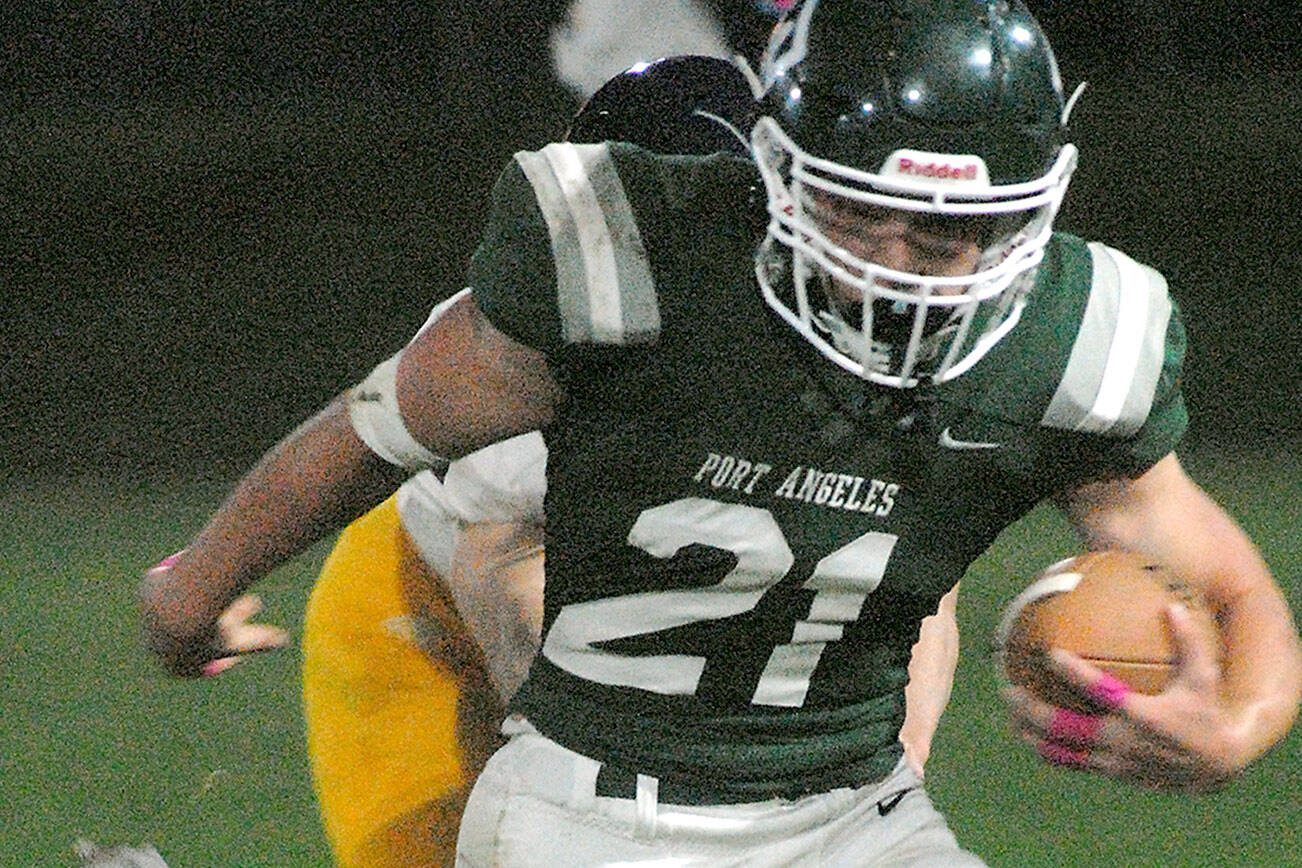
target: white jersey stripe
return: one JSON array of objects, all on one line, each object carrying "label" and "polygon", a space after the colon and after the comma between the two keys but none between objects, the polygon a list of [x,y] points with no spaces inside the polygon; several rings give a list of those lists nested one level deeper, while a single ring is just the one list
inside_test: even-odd
[{"label": "white jersey stripe", "polygon": [[604,145],[577,146],[569,143],[554,143],[544,148],[542,152],[553,172],[570,211],[582,260],[591,339],[599,343],[624,343],[624,326],[614,245],[600,202],[588,176],[588,170],[578,148],[604,150]]},{"label": "white jersey stripe", "polygon": [[558,306],[562,323],[563,337],[568,342],[579,342],[590,338],[586,325],[589,321],[587,310],[586,276],[577,232],[565,195],[546,158],[539,152],[519,152],[514,156],[533,189],[536,201],[548,227],[553,259],[556,269]]},{"label": "white jersey stripe", "polygon": [[553,143],[538,152],[520,152],[515,157],[534,190],[536,200],[547,224],[557,275],[558,302],[564,339],[569,343],[629,343],[653,341],[660,331],[659,309],[649,263],[632,210],[606,146]]},{"label": "white jersey stripe", "polygon": [[1144,285],[1149,289],[1149,302],[1147,310],[1147,323],[1140,336],[1136,368],[1125,403],[1113,431],[1126,436],[1134,433],[1146,420],[1150,412],[1166,357],[1166,340],[1173,309],[1165,278],[1158,272],[1137,263],[1120,253],[1112,251],[1115,256],[1122,257],[1128,265],[1140,271],[1146,279]]},{"label": "white jersey stripe", "polygon": [[1165,281],[1157,272],[1104,245],[1090,243],[1093,276],[1091,292],[1064,375],[1042,419],[1041,425],[1091,433],[1107,433],[1125,437],[1138,429],[1148,417],[1164,359],[1165,335],[1172,309]]},{"label": "white jersey stripe", "polygon": [[[1100,248],[1115,263],[1120,279],[1118,322],[1108,357],[1098,395],[1082,429],[1110,431],[1122,424],[1124,428],[1137,428],[1147,416],[1162,362],[1166,327],[1170,311],[1164,280],[1158,275],[1156,281],[1150,279],[1151,270],[1146,270],[1132,259],[1118,251]],[[1135,399],[1145,395],[1140,407]],[[1090,428],[1091,423],[1100,427]]]},{"label": "white jersey stripe", "polygon": [[1084,420],[1077,426],[1077,430],[1092,432],[1107,432],[1119,419],[1139,365],[1150,300],[1145,277],[1135,262],[1121,255],[1110,256],[1106,250],[1091,248],[1092,253],[1098,250],[1113,261],[1118,274],[1115,298],[1116,308],[1114,329],[1097,394]]},{"label": "white jersey stripe", "polygon": [[618,277],[617,289],[623,320],[622,338],[628,343],[653,341],[660,333],[659,306],[649,260],[633,211],[607,147],[600,145],[578,148],[587,167],[589,180],[603,206],[606,229],[611,240]]}]

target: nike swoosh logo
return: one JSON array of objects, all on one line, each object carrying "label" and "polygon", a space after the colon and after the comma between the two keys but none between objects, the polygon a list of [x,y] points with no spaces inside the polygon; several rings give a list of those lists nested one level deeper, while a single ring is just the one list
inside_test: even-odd
[{"label": "nike swoosh logo", "polygon": [[959,450],[991,449],[998,448],[1003,444],[995,442],[960,440],[953,438],[950,433],[950,429],[948,426],[940,433],[938,443],[945,448]]},{"label": "nike swoosh logo", "polygon": [[876,807],[880,816],[884,817],[891,813],[904,797],[913,789],[911,788],[899,792],[878,802]]}]

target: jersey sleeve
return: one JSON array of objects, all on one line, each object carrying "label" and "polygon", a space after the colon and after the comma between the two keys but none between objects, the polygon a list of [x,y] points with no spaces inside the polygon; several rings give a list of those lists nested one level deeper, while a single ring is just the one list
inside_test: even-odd
[{"label": "jersey sleeve", "polygon": [[398,489],[398,507],[405,528],[427,561],[440,575],[448,578],[461,527],[482,522],[542,524],[547,450],[541,434],[535,431],[495,443],[450,463],[442,481],[431,472],[423,472],[412,477]]},{"label": "jersey sleeve", "polygon": [[954,382],[968,403],[984,415],[1012,424],[1043,445],[1027,471],[1057,487],[1069,487],[1093,478],[1138,475],[1174,449],[1189,422],[1180,383],[1187,339],[1178,309],[1161,274],[1114,249],[1067,234],[1057,234],[1051,244],[1021,321],[1005,340],[968,373]]},{"label": "jersey sleeve", "polygon": [[1038,416],[1038,426],[1061,437],[1060,443],[1072,457],[1069,480],[1140,475],[1175,448],[1189,422],[1180,380],[1185,357],[1185,328],[1163,275],[1110,247],[1072,237],[1061,242],[1061,262],[1050,285],[1039,288],[1064,300],[1045,322],[1043,346],[1053,346],[1035,361],[1053,372],[1050,389],[1027,408]]},{"label": "jersey sleeve", "polygon": [[1080,441],[1092,474],[1137,476],[1174,449],[1189,423],[1181,387],[1186,338],[1178,307],[1168,293],[1167,283],[1160,273],[1103,244],[1086,244],[1090,265],[1090,288],[1061,377],[1041,417],[1040,426],[1085,435]]},{"label": "jersey sleeve", "polygon": [[547,225],[517,156],[501,173],[493,189],[487,226],[469,265],[467,283],[479,308],[496,328],[521,343],[547,353],[555,350],[560,341],[561,331],[555,302],[556,270],[553,261]]},{"label": "jersey sleeve", "polygon": [[546,485],[545,472],[547,449],[541,433],[535,431],[492,444],[451,463],[443,480],[443,503],[465,523],[483,522],[502,523],[517,521],[542,524]]},{"label": "jersey sleeve", "polygon": [[1138,429],[1124,437],[1106,439],[1099,445],[1105,471],[1130,476],[1138,476],[1176,448],[1188,425],[1188,414],[1181,388],[1182,368],[1185,346],[1185,332],[1176,306],[1172,304],[1171,317],[1167,325],[1163,360],[1147,415]]},{"label": "jersey sleeve", "polygon": [[478,306],[496,327],[520,342],[550,355],[567,346],[644,344],[656,341],[660,331],[660,312],[650,261],[622,176],[608,144],[580,145],[556,142],[537,152],[518,152],[496,185],[486,235],[472,258],[469,279]]}]

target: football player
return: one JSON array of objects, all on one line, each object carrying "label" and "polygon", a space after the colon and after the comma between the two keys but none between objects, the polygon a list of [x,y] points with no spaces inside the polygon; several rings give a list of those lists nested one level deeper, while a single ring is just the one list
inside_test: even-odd
[{"label": "football player", "polygon": [[538,643],[542,595],[542,511],[546,450],[537,432],[499,443],[452,463],[442,481],[429,473],[416,476],[385,502],[346,528],[328,557],[309,600],[303,635],[303,689],[309,756],[327,838],[341,868],[399,868],[452,865],[459,817],[474,778],[496,745],[505,702],[521,682]]},{"label": "football player", "polygon": [[510,739],[486,764],[466,806],[456,856],[461,865],[730,864],[981,864],[959,848],[905,760],[898,740],[908,657],[921,622],[1002,529],[1045,498],[1060,504],[1089,547],[1135,548],[1160,559],[1203,593],[1216,611],[1223,664],[1177,606],[1169,614],[1181,651],[1177,681],[1160,696],[1140,696],[1067,654],[1055,664],[1106,711],[1074,718],[1014,692],[1014,717],[1051,761],[1167,788],[1211,788],[1239,772],[1286,733],[1302,695],[1302,650],[1284,598],[1245,535],[1183,472],[1173,450],[1187,421],[1179,386],[1184,334],[1162,277],[1116,250],[1052,230],[1077,154],[1065,136],[1067,104],[1046,37],[1021,3],[803,0],[779,22],[767,53],[751,156],[663,157],[632,145],[560,143],[516,156],[496,184],[488,227],[470,267],[468,285],[403,351],[292,434],[253,468],[171,569],[152,575],[142,588],[149,644],[174,672],[196,672],[225,651],[213,624],[224,606],[270,568],[381,498],[404,473],[536,428],[547,438],[547,576],[541,646],[502,730]]},{"label": "football player", "polygon": [[[441,480],[429,471],[414,476],[397,493],[344,530],[325,563],[309,600],[304,629],[304,694],[309,753],[324,825],[338,864],[350,868],[451,864],[462,805],[478,771],[493,749],[505,702],[518,686],[537,647],[541,618],[542,574],[541,527],[546,449],[537,432],[490,446],[451,464]],[[725,60],[687,55],[639,65],[607,82],[579,111],[566,137],[572,141],[626,140],[663,153],[742,151],[751,120],[751,95],[742,72]],[[899,738],[920,775],[948,693],[958,649],[951,594],[925,626],[910,666],[909,709]],[[256,598],[242,597],[219,620],[225,644],[248,652],[284,646],[289,638],[282,630],[249,620],[258,613]],[[207,672],[217,674],[236,662],[233,656],[211,663]]]}]

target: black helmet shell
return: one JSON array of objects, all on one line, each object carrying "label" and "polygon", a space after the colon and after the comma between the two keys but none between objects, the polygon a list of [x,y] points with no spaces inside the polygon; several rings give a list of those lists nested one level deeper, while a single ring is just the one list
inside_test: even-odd
[{"label": "black helmet shell", "polygon": [[757,107],[744,74],[730,61],[709,56],[681,55],[636,65],[612,78],[592,95],[575,117],[565,138],[574,143],[590,143],[611,140],[627,141],[663,154],[704,154],[725,151],[742,154],[748,153],[748,140]]},{"label": "black helmet shell", "polygon": [[1042,177],[1053,164],[1065,140],[1063,125],[1064,97],[1054,55],[1037,22],[1022,3],[999,0],[808,0],[793,9],[776,31],[766,59],[766,92],[761,113],[771,116],[802,149],[817,157],[872,172],[879,171],[890,154],[902,148],[945,154],[972,154],[984,159],[992,184],[1015,183]]}]

